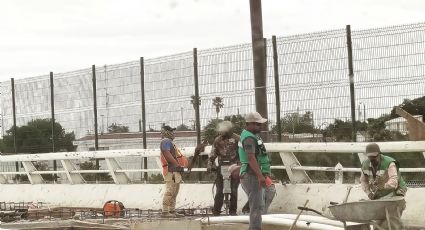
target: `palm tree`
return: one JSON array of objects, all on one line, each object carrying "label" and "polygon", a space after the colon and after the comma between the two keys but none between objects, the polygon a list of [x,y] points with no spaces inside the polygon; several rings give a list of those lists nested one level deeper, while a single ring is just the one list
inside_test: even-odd
[{"label": "palm tree", "polygon": [[196,111],[197,106],[200,106],[201,104],[201,99],[199,96],[197,99],[195,95],[191,95],[191,101],[190,101]]},{"label": "palm tree", "polygon": [[221,97],[216,97],[212,99],[213,103],[214,108],[215,106],[217,117],[216,115],[216,119],[218,119],[218,116],[220,112],[220,109],[223,108],[224,104],[223,102],[223,98]]}]

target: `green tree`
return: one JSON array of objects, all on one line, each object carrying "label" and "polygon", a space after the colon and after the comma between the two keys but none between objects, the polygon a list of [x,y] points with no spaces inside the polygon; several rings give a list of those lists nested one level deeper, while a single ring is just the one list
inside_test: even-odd
[{"label": "green tree", "polygon": [[[83,170],[99,170],[101,166],[97,167],[96,168],[96,164],[92,161],[86,161],[82,163],[80,163],[80,169]],[[97,180],[103,182],[105,182],[112,181],[112,177],[107,173],[97,173]],[[96,180],[96,173],[84,173],[82,174],[81,174],[85,181],[90,182],[95,182]]]},{"label": "green tree", "polygon": [[[33,164],[37,171],[49,171],[48,163],[39,161],[40,162],[34,162]],[[59,176],[52,174],[42,174],[41,176],[45,182],[46,181],[51,182],[58,178],[59,178]],[[28,176],[23,174],[21,175],[16,175],[14,179],[20,182],[29,182]]]},{"label": "green tree", "polygon": [[[283,132],[291,133],[295,134],[304,133],[313,133],[315,130],[313,124],[312,112],[308,111],[306,113],[302,114],[302,115],[297,112],[295,113],[286,114],[281,120],[281,127]],[[277,126],[272,127],[272,132],[277,133]]]},{"label": "green tree", "polygon": [[[27,125],[21,126],[16,128],[16,133],[17,153],[45,153],[53,151],[52,138],[52,128],[51,119],[37,119],[30,121]],[[72,142],[75,140],[75,136],[73,132],[67,133],[65,131],[59,123],[55,122],[54,127],[54,133],[55,151],[75,151],[76,146],[74,146]],[[14,153],[14,129],[12,128],[7,130],[3,140],[3,152],[10,153]]]},{"label": "green tree", "polygon": [[204,128],[202,132],[202,139],[210,144],[212,144],[216,136],[218,136],[218,134],[216,130],[217,124],[224,120],[218,119],[211,119],[208,123]]},{"label": "green tree", "polygon": [[343,142],[348,142],[352,140],[352,122],[350,121],[344,121],[339,119],[335,119],[334,123],[329,125],[325,130],[326,136],[328,137],[332,137],[336,140],[334,141]]},{"label": "green tree", "polygon": [[[327,137],[333,137],[334,140],[340,142],[350,142],[352,139],[352,129],[353,131],[352,122],[350,121],[344,121],[339,119],[335,119],[334,123],[329,125],[329,126],[321,133]],[[368,128],[368,124],[366,122],[356,121],[356,128],[358,132],[361,131],[366,132]]]},{"label": "green tree", "polygon": [[224,107],[223,98],[221,97],[216,97],[212,99],[212,103],[215,108],[216,112],[216,118],[217,120],[221,109],[222,108]]},{"label": "green tree", "polygon": [[407,136],[404,135],[397,131],[390,131],[386,129],[385,128],[385,122],[391,119],[391,115],[385,114],[380,117],[376,119],[372,118],[368,118],[368,127],[367,131],[372,140],[377,141],[400,141],[407,140]]},{"label": "green tree", "polygon": [[191,130],[187,125],[183,124],[180,125],[176,127],[176,131],[190,131]]},{"label": "green tree", "polygon": [[[212,144],[216,136],[217,137],[218,136],[218,132],[216,130],[217,124],[222,121],[224,120],[220,119],[211,119],[208,123],[204,128],[202,132],[202,138],[210,144]],[[239,135],[245,127],[245,119],[243,116],[239,115],[233,115],[229,116],[225,116],[224,119],[233,123],[233,132]]]},{"label": "green tree", "polygon": [[108,128],[108,132],[111,133],[127,133],[129,132],[129,128],[128,126],[120,125],[116,123],[112,123]]},{"label": "green tree", "polygon": [[191,99],[190,103],[192,104],[194,109],[196,110],[196,106],[199,105],[200,107],[201,103],[201,97],[198,97],[198,99],[195,95],[191,95]]},{"label": "green tree", "polygon": [[[425,123],[425,96],[411,100],[409,99],[404,99],[403,103],[398,106],[400,107],[407,112],[413,115],[421,115],[423,116],[423,120]],[[400,116],[395,113],[395,107],[394,107],[391,112],[390,119],[396,118]]]}]

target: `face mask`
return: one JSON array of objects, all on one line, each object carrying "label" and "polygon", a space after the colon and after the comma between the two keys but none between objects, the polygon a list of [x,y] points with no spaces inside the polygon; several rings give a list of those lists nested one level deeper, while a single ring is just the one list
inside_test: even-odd
[{"label": "face mask", "polygon": [[174,132],[172,131],[170,131],[162,129],[161,132],[162,136],[165,138],[167,138],[173,140],[174,138]]}]

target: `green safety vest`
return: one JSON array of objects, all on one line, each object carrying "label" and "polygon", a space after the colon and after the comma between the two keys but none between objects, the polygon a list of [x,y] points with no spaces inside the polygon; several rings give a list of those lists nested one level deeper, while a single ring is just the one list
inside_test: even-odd
[{"label": "green safety vest", "polygon": [[266,150],[263,142],[261,138],[258,136],[246,130],[243,130],[240,137],[240,141],[238,144],[238,151],[241,164],[240,172],[240,176],[241,175],[246,172],[247,172],[249,163],[247,154],[243,148],[243,142],[246,138],[251,137],[255,139],[257,144],[256,145],[256,159],[262,173],[265,174],[269,174],[271,173],[270,164],[270,160],[266,152]]},{"label": "green safety vest", "polygon": [[[398,186],[399,187],[394,190],[386,190],[382,189],[377,191],[376,196],[378,199],[385,196],[395,192],[398,188],[407,189],[406,183],[405,182],[399,171],[399,163],[394,159],[388,156],[387,156],[380,154],[380,163],[378,169],[376,173],[377,176],[384,175],[386,174],[390,164],[393,162],[395,163],[397,168],[398,182]],[[374,176],[373,175],[371,163],[369,159],[366,159],[362,164],[362,172],[369,177],[369,178]]]}]

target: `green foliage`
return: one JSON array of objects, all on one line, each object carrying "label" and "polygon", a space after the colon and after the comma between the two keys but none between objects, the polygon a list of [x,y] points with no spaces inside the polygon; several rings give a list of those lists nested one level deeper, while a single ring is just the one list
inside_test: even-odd
[{"label": "green foliage", "polygon": [[164,181],[163,177],[161,173],[157,174],[153,174],[148,177],[149,184],[150,183],[162,183]]},{"label": "green foliage", "polygon": [[[38,170],[36,171],[49,171],[48,163],[46,162],[33,162],[34,167]],[[51,174],[43,174],[41,175],[44,181],[48,181],[51,182],[58,178],[59,178],[59,176]],[[23,174],[21,175],[17,175],[16,174],[15,179],[21,182],[29,182],[28,176]]]},{"label": "green foliage", "polygon": [[[314,130],[312,114],[310,111],[305,112],[307,113],[301,115],[301,114],[297,113],[299,112],[287,114],[280,120],[281,124],[282,132],[293,133],[293,134],[306,133],[313,133],[315,129]],[[279,127],[275,126],[272,129],[273,134],[278,132],[277,128]]]},{"label": "green foliage", "polygon": [[191,95],[191,99],[190,103],[192,104],[194,109],[196,110],[196,106],[199,105],[200,107],[201,103],[201,97],[198,97],[198,99],[195,95]]},{"label": "green foliage", "polygon": [[399,141],[408,140],[407,136],[403,135],[399,132],[395,131],[390,131],[385,129],[385,122],[391,119],[390,115],[385,114],[380,117],[376,119],[372,118],[368,119],[368,127],[367,131],[369,136],[374,141]]},{"label": "green foliage", "polygon": [[129,131],[129,127],[127,126],[116,124],[117,123],[112,123],[108,128],[108,132],[111,133],[128,133]]},{"label": "green foliage", "polygon": [[[407,112],[413,115],[422,115],[424,120],[425,118],[425,96],[411,100],[409,99],[404,99],[403,103],[398,106],[400,107]],[[390,119],[396,118],[400,116],[395,113],[395,107],[394,107],[391,112]]]},{"label": "green foliage", "polygon": [[336,141],[341,142],[348,142],[352,140],[352,125],[351,121],[344,121],[337,119],[336,118],[334,123],[329,125],[326,129],[326,135],[334,138]]},{"label": "green foliage", "polygon": [[176,127],[176,131],[190,131],[191,130],[187,125],[183,124],[180,125]]},{"label": "green foliage", "polygon": [[216,130],[217,124],[224,120],[218,119],[213,119],[208,122],[208,123],[204,128],[202,132],[202,138],[205,142],[206,141],[211,145],[214,141],[215,137],[219,136]]},{"label": "green foliage", "polygon": [[[104,182],[112,181],[112,177],[109,174],[105,173],[84,173],[80,175],[82,175],[85,181],[92,182],[96,181],[96,174],[97,176],[97,181]],[[95,161],[85,161],[87,162],[80,163],[80,169],[83,170],[96,170],[100,169],[100,167],[96,167]]]},{"label": "green foliage", "polygon": [[[376,119],[372,118],[368,119],[368,123],[356,121],[356,125],[357,131],[366,131],[368,139],[375,141],[399,141],[406,140],[406,136],[403,135],[399,132],[395,131],[390,131],[385,129],[385,121],[390,120],[389,115],[384,115]],[[352,140],[352,121],[343,121],[336,118],[334,123],[329,125],[323,133],[328,137],[333,137],[335,141],[342,142],[348,142]]]},{"label": "green foliage", "polygon": [[[217,124],[223,121],[222,119],[213,119],[208,122],[208,123],[204,128],[202,134],[202,138],[210,144],[212,144],[214,140],[218,135],[217,131],[216,130]],[[233,128],[233,132],[239,135],[245,127],[245,120],[243,116],[239,115],[230,115],[232,116],[227,116],[223,119],[232,122],[234,126]]]},{"label": "green foliage", "polygon": [[[52,142],[52,126],[51,119],[36,119],[31,121],[26,125],[16,128],[17,153],[45,153],[53,151]],[[67,133],[65,131],[59,123],[55,122],[54,129],[55,134],[54,138],[55,144],[55,151],[75,151],[75,147],[72,142],[75,140],[75,136],[73,132]],[[13,153],[14,151],[14,131],[12,127],[11,129],[7,130],[3,140],[2,148],[2,152]]]},{"label": "green foliage", "polygon": [[216,112],[216,119],[218,119],[218,116],[220,112],[220,109],[224,107],[223,98],[221,97],[216,97],[212,99],[212,103],[215,108]]}]

